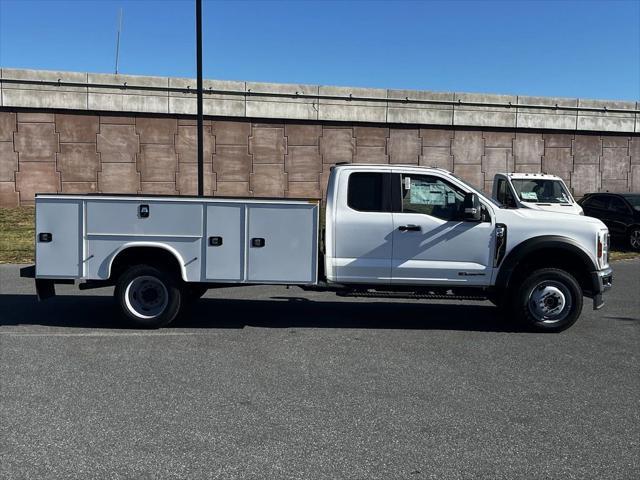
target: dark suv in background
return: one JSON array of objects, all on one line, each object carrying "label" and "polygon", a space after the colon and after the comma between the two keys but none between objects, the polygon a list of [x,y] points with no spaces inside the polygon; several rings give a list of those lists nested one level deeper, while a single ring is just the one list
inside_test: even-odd
[{"label": "dark suv in background", "polygon": [[578,201],[584,211],[585,215],[600,219],[608,228],[612,237],[615,239],[626,241],[633,250],[640,251],[640,193],[592,193],[586,195]]}]

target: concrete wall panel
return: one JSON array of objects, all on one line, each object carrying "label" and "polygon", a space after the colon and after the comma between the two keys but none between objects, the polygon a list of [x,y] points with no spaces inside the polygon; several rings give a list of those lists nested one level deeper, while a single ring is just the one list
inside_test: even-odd
[{"label": "concrete wall panel", "polygon": [[387,141],[390,135],[389,128],[381,127],[370,127],[356,126],[354,129],[354,135],[357,141],[357,147],[386,147]]},{"label": "concrete wall panel", "polygon": [[57,167],[61,174],[61,178],[63,182],[96,182],[100,163],[95,143],[61,143],[60,148],[61,150],[57,157],[58,162]]},{"label": "concrete wall panel", "polygon": [[55,114],[55,120],[56,130],[59,135],[60,142],[71,142],[76,143],[80,142],[87,143],[96,143],[96,136],[99,131],[99,117],[92,115],[81,116],[77,115],[61,114]]},{"label": "concrete wall panel", "polygon": [[128,162],[135,162],[138,153],[140,148],[139,142],[139,138],[134,125],[100,125],[100,132],[97,136],[97,150],[100,154],[101,158],[101,162],[113,162],[117,163]]},{"label": "concrete wall panel", "polygon": [[106,163],[102,162],[101,169],[98,175],[99,188],[101,192],[110,193],[138,193],[140,190],[140,175],[134,163]]},{"label": "concrete wall panel", "polygon": [[[197,163],[197,128],[194,126],[178,125],[175,137],[175,149],[180,162],[187,163]],[[211,125],[203,126],[204,137],[203,138],[203,161],[210,164],[212,160],[212,156],[215,151],[215,137],[211,135],[212,131]]]},{"label": "concrete wall panel", "polygon": [[[195,195],[198,193],[197,188],[198,184],[197,173],[197,163],[179,163],[179,168],[176,174],[176,184],[180,195]],[[212,172],[212,163],[209,162],[204,165],[204,182],[203,180],[204,195],[209,196],[213,196],[216,185],[216,174]]]},{"label": "concrete wall panel", "polygon": [[21,204],[25,205],[34,204],[35,193],[55,193],[61,191],[60,175],[56,170],[56,163],[46,162],[28,162],[20,165],[20,169],[16,174],[16,190],[19,191]]},{"label": "concrete wall panel", "polygon": [[375,164],[389,164],[389,158],[386,154],[386,146],[357,146],[356,150],[356,154],[354,158],[354,162],[358,163]]},{"label": "concrete wall panel", "polygon": [[246,182],[248,190],[249,175],[252,169],[252,156],[249,154],[246,146],[226,145],[217,145],[216,152],[213,156],[213,166],[214,170],[217,174],[218,187],[221,182]]},{"label": "concrete wall panel", "polygon": [[287,138],[287,144],[290,146],[302,146],[319,145],[319,138],[322,133],[322,126],[320,125],[302,124],[304,125],[296,124],[285,124],[285,135]]},{"label": "concrete wall panel", "polygon": [[451,171],[453,170],[453,157],[451,154],[451,150],[449,146],[424,146],[422,149],[422,154],[420,158],[419,164],[423,166],[441,168]]},{"label": "concrete wall panel", "polygon": [[284,135],[284,127],[278,128],[268,128],[254,127],[251,135],[249,138],[249,153],[253,155],[253,162],[257,164],[275,164],[284,162],[284,157],[287,152],[287,139]]},{"label": "concrete wall panel", "polygon": [[13,135],[16,130],[17,132],[17,126],[16,113],[12,112],[4,112],[0,111],[0,142],[8,141],[11,142],[13,141]]},{"label": "concrete wall panel", "polygon": [[243,197],[250,196],[249,182],[222,181],[217,181],[217,185],[216,196],[230,196],[232,197],[241,196]]},{"label": "concrete wall panel", "polygon": [[456,131],[452,143],[452,153],[456,164],[480,164],[482,155],[484,154],[484,139],[481,131]]},{"label": "concrete wall panel", "polygon": [[526,164],[531,165],[540,165],[542,157],[544,154],[545,143],[541,134],[535,133],[524,133],[516,132],[516,136],[513,144],[514,146],[514,158],[517,171],[520,165]]},{"label": "concrete wall panel", "polygon": [[313,146],[290,146],[288,155],[286,156],[285,169],[288,175],[289,181],[317,181],[319,176],[323,169],[322,158],[317,147]]},{"label": "concrete wall panel", "polygon": [[320,150],[324,163],[352,162],[355,153],[356,141],[353,137],[353,130],[350,128],[323,128],[322,135],[319,140],[320,144]]},{"label": "concrete wall panel", "polygon": [[420,138],[418,129],[391,129],[389,137],[387,141],[387,150],[389,157],[389,162],[397,164],[418,164],[421,153],[421,149],[422,143]]},{"label": "concrete wall panel", "polygon": [[581,135],[575,137],[573,140],[573,148],[574,162],[577,164],[598,164],[602,155],[602,138],[596,135]]},{"label": "concrete wall panel", "polygon": [[[280,197],[284,197],[287,184],[287,174],[285,173],[283,165],[277,165],[259,164],[254,166],[254,170],[250,175],[250,188],[253,196]],[[297,147],[300,148],[309,148],[307,147]]]},{"label": "concrete wall panel", "polygon": [[173,145],[151,144],[141,144],[141,152],[138,158],[138,169],[141,175],[141,182],[173,182],[175,185],[175,173],[177,169],[177,157]]},{"label": "concrete wall panel", "polygon": [[216,145],[248,145],[248,140],[251,133],[251,123],[244,121],[214,121],[212,124],[213,134],[215,138]]},{"label": "concrete wall panel", "polygon": [[13,182],[15,179],[15,173],[18,169],[18,154],[13,149],[13,142],[0,142],[0,182],[6,182],[8,181]]},{"label": "concrete wall panel", "polygon": [[56,154],[59,150],[58,139],[58,135],[55,131],[55,125],[52,123],[18,123],[18,130],[14,135],[14,149],[19,155],[19,162],[33,161],[40,162],[50,161],[54,163]]}]

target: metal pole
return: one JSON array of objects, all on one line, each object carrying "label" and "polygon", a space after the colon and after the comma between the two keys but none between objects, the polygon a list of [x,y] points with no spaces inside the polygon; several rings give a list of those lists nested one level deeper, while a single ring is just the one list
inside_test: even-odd
[{"label": "metal pole", "polygon": [[198,196],[204,196],[204,168],[203,159],[204,155],[203,136],[203,91],[202,68],[202,0],[196,0],[196,22],[197,64],[197,133],[198,169]]}]

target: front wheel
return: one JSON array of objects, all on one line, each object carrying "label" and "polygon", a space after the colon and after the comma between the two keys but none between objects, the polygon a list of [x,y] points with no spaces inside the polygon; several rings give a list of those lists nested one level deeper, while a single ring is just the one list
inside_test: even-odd
[{"label": "front wheel", "polygon": [[177,280],[167,272],[148,265],[136,265],[126,270],[117,281],[114,295],[125,318],[136,326],[144,328],[157,328],[168,325],[178,315],[181,305],[181,292]]},{"label": "front wheel", "polygon": [[550,332],[557,332],[565,330],[576,322],[581,313],[583,304],[583,296],[581,288],[575,278],[569,273],[563,270],[551,268],[545,268],[534,271],[525,279],[514,297],[514,312],[517,318],[528,327],[537,331]]}]

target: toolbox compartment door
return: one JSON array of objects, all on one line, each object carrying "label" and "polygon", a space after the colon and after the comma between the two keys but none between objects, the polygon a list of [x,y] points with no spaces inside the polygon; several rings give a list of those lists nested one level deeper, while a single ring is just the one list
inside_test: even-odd
[{"label": "toolbox compartment door", "polygon": [[82,214],[82,200],[70,199],[36,198],[36,229],[35,233],[36,257],[36,277],[63,278],[77,278],[81,276],[81,265],[82,247],[81,236]]},{"label": "toolbox compartment door", "polygon": [[207,281],[236,282],[244,280],[244,275],[245,205],[237,203],[215,203],[206,205],[206,235],[205,239],[206,259],[206,269],[205,276]]},{"label": "toolbox compartment door", "polygon": [[318,245],[318,203],[309,204],[269,205],[252,204],[248,205],[247,266],[247,281],[259,283],[315,283],[317,279]]}]

